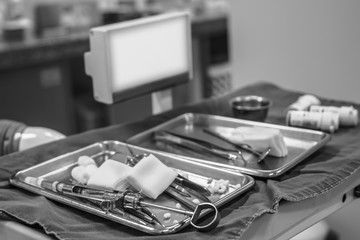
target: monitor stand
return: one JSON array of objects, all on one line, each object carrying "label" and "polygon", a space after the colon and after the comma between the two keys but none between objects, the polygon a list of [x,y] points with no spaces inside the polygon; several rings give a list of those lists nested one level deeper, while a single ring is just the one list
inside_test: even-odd
[{"label": "monitor stand", "polygon": [[171,88],[165,90],[154,92],[150,94],[146,94],[138,97],[127,100],[127,101],[115,103],[110,105],[104,105],[106,117],[108,120],[107,124],[109,125],[137,121],[143,119],[152,115],[157,114],[170,110],[174,108],[173,101],[174,96]]},{"label": "monitor stand", "polygon": [[154,92],[151,94],[152,102],[152,112],[153,114],[157,114],[173,109],[173,105],[172,92],[171,88],[165,90]]}]

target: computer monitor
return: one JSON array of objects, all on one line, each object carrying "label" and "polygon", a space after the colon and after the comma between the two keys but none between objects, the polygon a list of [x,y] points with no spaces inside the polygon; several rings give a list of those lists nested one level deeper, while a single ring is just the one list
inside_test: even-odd
[{"label": "computer monitor", "polygon": [[85,70],[88,75],[92,77],[93,83],[94,97],[97,101],[108,104],[127,100],[138,96],[172,87],[172,86],[185,83],[191,79],[193,73],[192,62],[191,29],[190,15],[186,12],[174,12],[161,14],[93,28],[90,31],[90,52],[85,52]]}]

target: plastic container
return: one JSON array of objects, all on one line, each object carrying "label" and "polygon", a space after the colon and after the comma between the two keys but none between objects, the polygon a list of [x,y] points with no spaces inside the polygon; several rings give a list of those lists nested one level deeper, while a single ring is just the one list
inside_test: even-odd
[{"label": "plastic container", "polygon": [[286,124],[289,126],[299,127],[306,128],[314,129],[328,132],[333,133],[339,128],[339,114],[331,112],[320,112],[298,111],[288,111],[286,118]]}]

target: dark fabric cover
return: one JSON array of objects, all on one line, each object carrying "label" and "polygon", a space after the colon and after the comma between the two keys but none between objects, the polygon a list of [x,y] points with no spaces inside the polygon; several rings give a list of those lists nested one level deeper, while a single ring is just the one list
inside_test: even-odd
[{"label": "dark fabric cover", "polygon": [[[253,189],[246,193],[242,197],[230,202],[220,209],[222,218],[220,224],[215,230],[206,233],[198,232],[190,226],[175,234],[155,237],[119,224],[55,202],[12,186],[8,182],[9,177],[18,171],[63,154],[102,140],[118,140],[123,141],[136,134],[186,112],[203,113],[231,116],[231,111],[228,103],[230,98],[238,95],[253,94],[264,96],[273,100],[273,104],[270,110],[266,122],[281,124],[285,123],[284,110],[300,96],[302,92],[290,91],[265,82],[261,82],[235,91],[223,96],[207,100],[201,103],[181,108],[145,119],[138,122],[107,127],[78,134],[59,141],[5,156],[0,159],[0,219],[12,219],[41,230],[56,239],[155,239],[239,239],[244,232],[254,219],[264,214],[271,214],[276,212],[280,201],[300,201],[304,199],[315,197],[331,189],[359,169],[360,163],[360,126],[353,128],[342,128],[332,135],[332,140],[325,146],[279,178],[270,180],[256,179],[256,183]],[[351,104],[359,110],[359,106],[353,103],[330,100],[321,98],[322,104],[338,106]]]}]

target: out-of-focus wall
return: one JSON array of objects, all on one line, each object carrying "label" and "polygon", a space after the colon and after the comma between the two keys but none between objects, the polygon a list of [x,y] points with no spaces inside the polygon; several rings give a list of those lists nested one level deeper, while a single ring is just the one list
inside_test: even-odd
[{"label": "out-of-focus wall", "polygon": [[[353,101],[360,103],[360,13],[360,1],[352,0],[304,0],[300,1],[278,0],[229,0],[229,24],[231,71],[234,86],[240,87],[261,80],[267,80],[286,88],[315,93],[325,97]],[[341,239],[358,239],[360,232],[358,225],[360,213],[360,202],[356,201],[327,218],[327,222],[339,235]]]},{"label": "out-of-focus wall", "polygon": [[299,1],[277,0],[229,0],[230,21],[230,40],[233,86],[242,86],[260,80],[268,80],[284,87],[310,92],[331,98],[348,100],[360,102],[360,29],[359,25],[360,19],[360,1],[350,0],[305,0]]}]

